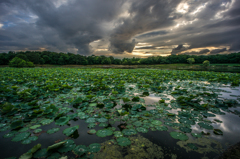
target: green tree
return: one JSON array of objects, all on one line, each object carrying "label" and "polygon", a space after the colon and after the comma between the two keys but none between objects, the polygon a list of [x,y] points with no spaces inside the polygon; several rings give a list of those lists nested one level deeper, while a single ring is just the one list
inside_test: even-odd
[{"label": "green tree", "polygon": [[204,68],[205,67],[208,67],[210,64],[211,63],[207,60],[206,59],[203,63]]},{"label": "green tree", "polygon": [[27,62],[24,60],[20,58],[16,57],[14,58],[9,62],[9,66],[12,67],[34,67],[34,64],[32,62],[28,61]]},{"label": "green tree", "polygon": [[41,58],[39,62],[41,63],[39,64],[44,64],[45,62],[43,58]]},{"label": "green tree", "polygon": [[195,62],[195,59],[193,58],[188,58],[187,61],[190,65],[191,64]]}]

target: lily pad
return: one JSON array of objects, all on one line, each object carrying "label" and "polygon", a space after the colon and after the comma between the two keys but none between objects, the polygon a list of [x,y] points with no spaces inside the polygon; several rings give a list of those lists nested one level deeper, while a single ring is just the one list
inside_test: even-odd
[{"label": "lily pad", "polygon": [[97,125],[94,123],[90,123],[88,126],[88,128],[93,128]]},{"label": "lily pad", "polygon": [[58,159],[62,156],[58,153],[56,152],[52,154],[46,159]]},{"label": "lily pad", "polygon": [[209,130],[212,130],[213,128],[213,126],[206,123],[200,122],[202,123],[198,123],[199,126]]},{"label": "lily pad", "polygon": [[79,127],[79,125],[77,125],[73,127],[70,127],[64,130],[63,133],[68,136],[72,135]]},{"label": "lily pad", "polygon": [[179,130],[183,131],[181,132],[189,133],[193,130],[187,127],[180,127]]},{"label": "lily pad", "polygon": [[40,125],[33,125],[35,126],[31,126],[30,129],[35,129],[42,126]]},{"label": "lily pad", "polygon": [[183,140],[188,140],[188,136],[183,133],[179,132],[171,132],[170,135],[175,139],[179,139],[185,141]]},{"label": "lily pad", "polygon": [[42,131],[42,129],[36,129],[35,128],[34,133],[38,133]]},{"label": "lily pad", "polygon": [[36,158],[45,158],[50,155],[51,155],[51,153],[49,150],[48,152],[46,148],[43,149],[41,149],[34,153],[33,157]]},{"label": "lily pad", "polygon": [[25,128],[21,128],[18,132],[24,132],[30,129],[26,127]]},{"label": "lily pad", "polygon": [[102,127],[107,127],[109,125],[106,123],[101,123],[97,126]]},{"label": "lily pad", "polygon": [[89,152],[94,153],[99,152],[101,149],[101,145],[98,143],[92,143],[94,144],[90,144],[89,147]]},{"label": "lily pad", "polygon": [[131,144],[131,142],[128,138],[124,137],[121,137],[117,138],[117,141],[118,145],[123,146],[127,146]]},{"label": "lily pad", "polygon": [[115,137],[123,137],[123,133],[120,131],[116,131],[113,133]]},{"label": "lily pad", "polygon": [[95,118],[88,118],[86,121],[86,123],[95,123],[96,122]]},{"label": "lily pad", "polygon": [[223,135],[223,132],[219,129],[214,129],[213,132],[217,135]]},{"label": "lily pad", "polygon": [[47,125],[53,122],[55,120],[51,119],[45,119],[39,122],[43,125]]},{"label": "lily pad", "polygon": [[51,150],[56,149],[62,146],[66,141],[61,141],[63,142],[59,142],[50,146],[48,146],[47,151]]},{"label": "lily pad", "polygon": [[141,127],[139,127],[135,129],[139,132],[146,133],[148,132],[148,129]]},{"label": "lily pad", "polygon": [[25,132],[18,134],[14,137],[14,139],[13,137],[11,141],[16,142],[21,141],[27,139],[30,134],[29,132]]},{"label": "lily pad", "polygon": [[76,155],[80,156],[88,152],[89,149],[84,145],[80,145],[76,146],[73,150],[73,153]]},{"label": "lily pad", "polygon": [[12,131],[8,133],[3,136],[5,138],[9,138],[14,136],[17,132],[18,131]]},{"label": "lily pad", "polygon": [[59,128],[51,128],[53,129],[49,129],[47,132],[48,134],[52,134],[59,131],[61,129]]},{"label": "lily pad", "polygon": [[68,124],[69,120],[69,117],[68,116],[65,116],[61,117],[57,120],[56,120],[55,124],[61,126]]},{"label": "lily pad", "polygon": [[198,148],[195,144],[191,143],[188,143],[187,146],[192,149],[195,150],[199,149]]},{"label": "lily pad", "polygon": [[142,122],[141,121],[137,121],[132,124],[135,125],[137,127],[141,126],[142,124]]},{"label": "lily pad", "polygon": [[161,125],[163,123],[161,121],[157,120],[153,120],[151,123],[154,125]]},{"label": "lily pad", "polygon": [[96,130],[94,129],[89,130],[87,133],[90,134],[95,134],[96,132]]},{"label": "lily pad", "polygon": [[169,129],[165,126],[155,126],[156,129],[160,131],[167,131]]},{"label": "lily pad", "polygon": [[104,118],[98,118],[97,121],[103,123],[108,121],[108,119]]},{"label": "lily pad", "polygon": [[102,130],[98,130],[96,134],[97,136],[102,137],[111,136],[113,133],[113,131],[108,129],[100,129]]},{"label": "lily pad", "polygon": [[123,134],[128,136],[137,134],[137,131],[134,129],[124,129],[122,132]]},{"label": "lily pad", "polygon": [[202,136],[202,134],[198,133],[192,133],[190,134],[194,137],[201,138]]},{"label": "lily pad", "polygon": [[10,126],[12,128],[10,129],[15,129],[19,128],[23,126],[23,121],[21,120],[16,121],[12,122]]},{"label": "lily pad", "polygon": [[76,147],[76,145],[73,140],[66,140],[66,142],[57,150],[61,153],[65,153],[72,150]]}]

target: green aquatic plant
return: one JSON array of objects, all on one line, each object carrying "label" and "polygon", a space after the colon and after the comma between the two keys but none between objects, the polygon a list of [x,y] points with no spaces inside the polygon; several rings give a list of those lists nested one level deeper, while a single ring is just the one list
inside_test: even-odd
[{"label": "green aquatic plant", "polygon": [[40,125],[33,125],[35,126],[31,126],[30,129],[35,129],[42,126]]},{"label": "green aquatic plant", "polygon": [[100,129],[102,130],[98,130],[96,134],[97,136],[102,137],[111,136],[113,133],[113,131],[109,129]]},{"label": "green aquatic plant", "polygon": [[171,137],[173,137],[175,139],[184,140],[188,140],[188,136],[183,133],[179,132],[172,132],[170,133]]},{"label": "green aquatic plant", "polygon": [[27,138],[29,138],[27,137],[31,134],[28,132],[25,132],[15,135],[15,137],[13,137],[11,141],[12,141],[16,142],[21,141]]},{"label": "green aquatic plant", "polygon": [[89,147],[88,149],[85,145],[80,145],[76,146],[73,150],[73,153],[76,155],[80,156],[88,152],[89,151]]},{"label": "green aquatic plant", "polygon": [[63,131],[63,135],[64,134],[67,136],[71,136],[78,128],[79,130],[79,125],[75,125],[77,126],[67,128]]},{"label": "green aquatic plant", "polygon": [[154,125],[162,125],[162,122],[158,120],[153,120],[151,123]]},{"label": "green aquatic plant", "polygon": [[128,136],[137,134],[137,131],[134,129],[124,129],[122,132],[123,134]]},{"label": "green aquatic plant", "polygon": [[48,134],[52,134],[57,132],[61,129],[59,128],[51,128],[53,129],[49,129],[47,132]]},{"label": "green aquatic plant", "polygon": [[97,143],[92,143],[94,144],[90,144],[89,147],[89,152],[94,153],[99,152],[101,149],[101,145]]},{"label": "green aquatic plant", "polygon": [[57,152],[64,153],[65,153],[73,150],[76,146],[76,145],[73,140],[65,140],[65,142],[61,147],[57,149],[59,151]]},{"label": "green aquatic plant", "polygon": [[66,141],[61,141],[63,142],[59,142],[50,146],[48,146],[47,151],[48,151],[52,150],[57,149],[63,145]]},{"label": "green aquatic plant", "polygon": [[10,126],[11,126],[11,129],[16,129],[22,127],[24,123],[23,122],[22,120],[20,120],[12,122]]},{"label": "green aquatic plant", "polygon": [[69,117],[67,116],[63,116],[65,117],[61,117],[57,120],[56,120],[55,124],[61,126],[68,124],[69,120]]},{"label": "green aquatic plant", "polygon": [[223,132],[219,129],[215,129],[213,130],[214,134],[219,135],[223,135]]},{"label": "green aquatic plant", "polygon": [[121,137],[117,138],[117,141],[118,145],[123,146],[127,146],[131,144],[131,142],[128,138],[124,137]]},{"label": "green aquatic plant", "polygon": [[96,132],[96,130],[95,129],[91,129],[86,133],[91,134],[95,134]]},{"label": "green aquatic plant", "polygon": [[47,125],[53,122],[55,120],[51,119],[45,119],[39,122],[43,125]]},{"label": "green aquatic plant", "polygon": [[206,129],[212,130],[213,128],[213,126],[209,124],[201,122],[197,124],[199,125],[199,126]]}]

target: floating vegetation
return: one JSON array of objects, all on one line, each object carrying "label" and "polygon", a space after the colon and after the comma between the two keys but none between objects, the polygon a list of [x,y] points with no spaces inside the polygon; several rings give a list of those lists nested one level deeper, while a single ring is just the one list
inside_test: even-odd
[{"label": "floating vegetation", "polygon": [[[230,84],[234,83],[233,86],[239,86],[239,74],[216,73],[210,72],[179,71],[140,69],[129,70],[113,69],[79,69],[57,68],[42,69],[38,68],[29,69],[25,68],[16,69],[12,68],[0,68],[0,132],[3,132],[4,140],[9,140],[23,144],[29,144],[36,140],[40,143],[43,141],[39,135],[47,131],[43,136],[51,141],[55,139],[55,144],[44,147],[33,152],[24,153],[20,158],[66,158],[66,153],[73,153],[81,158],[155,158],[164,158],[164,154],[162,149],[145,138],[136,135],[140,134],[145,135],[156,133],[163,138],[169,136],[169,140],[176,142],[188,151],[195,151],[199,153],[218,152],[213,150],[220,147],[212,147],[211,143],[219,145],[213,140],[206,140],[212,137],[224,138],[223,134],[225,130],[221,128],[221,124],[224,124],[225,120],[218,118],[230,113],[238,117],[240,115],[240,111],[231,109],[238,107],[239,103],[237,99],[240,95],[231,95],[231,99],[225,99],[220,93],[232,93],[219,88],[224,87],[230,89]],[[81,137],[98,138],[102,143],[90,143],[90,145],[77,145],[70,138],[76,139],[79,135]],[[66,138],[54,138],[62,135]],[[175,153],[170,156],[176,158]],[[57,135],[49,135],[57,132]],[[61,126],[63,131],[59,132]]]}]

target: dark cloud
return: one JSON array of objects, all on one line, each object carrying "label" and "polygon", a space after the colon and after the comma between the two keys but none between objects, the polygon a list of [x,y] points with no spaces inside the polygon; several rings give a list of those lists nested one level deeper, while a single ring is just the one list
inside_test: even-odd
[{"label": "dark cloud", "polygon": [[186,50],[188,49],[186,48],[181,44],[179,45],[175,48],[172,49],[171,55],[176,55],[176,54]]},{"label": "dark cloud", "polygon": [[225,48],[222,49],[215,49],[210,52],[210,54],[217,54],[228,50]]},{"label": "dark cloud", "polygon": [[167,31],[155,31],[148,33],[137,36],[136,38],[143,38],[152,37],[160,35],[164,35],[168,33]]},{"label": "dark cloud", "polygon": [[[136,49],[156,50],[160,46],[169,46],[178,45],[178,47],[173,49],[171,54],[175,54],[195,48],[214,47],[218,48],[229,47],[230,49],[224,51],[230,51],[234,52],[240,50],[239,38],[240,32],[240,0],[193,0],[189,1],[183,0],[121,0],[97,0],[83,0],[79,1],[75,0],[40,0],[26,0],[22,1],[8,0],[0,0],[0,52],[12,50],[24,50],[40,48],[58,52],[77,52],[80,54],[88,55],[99,48],[104,49],[109,48],[109,51],[118,54],[124,54],[124,52],[132,52],[138,42],[147,43],[152,46],[144,46]],[[205,54],[208,49],[202,52],[194,52],[188,51],[189,54]],[[189,7],[185,10],[180,7],[185,5]],[[187,44],[191,46],[187,48],[180,44]],[[210,54],[216,54],[221,52],[216,51]],[[101,42],[96,43],[94,42],[101,39]],[[168,54],[170,49],[165,49]],[[94,47],[91,42],[96,44]]]},{"label": "dark cloud", "polygon": [[188,55],[206,55],[206,53],[207,53],[211,50],[205,49],[202,50],[198,52],[197,51],[185,52],[181,54]]}]

